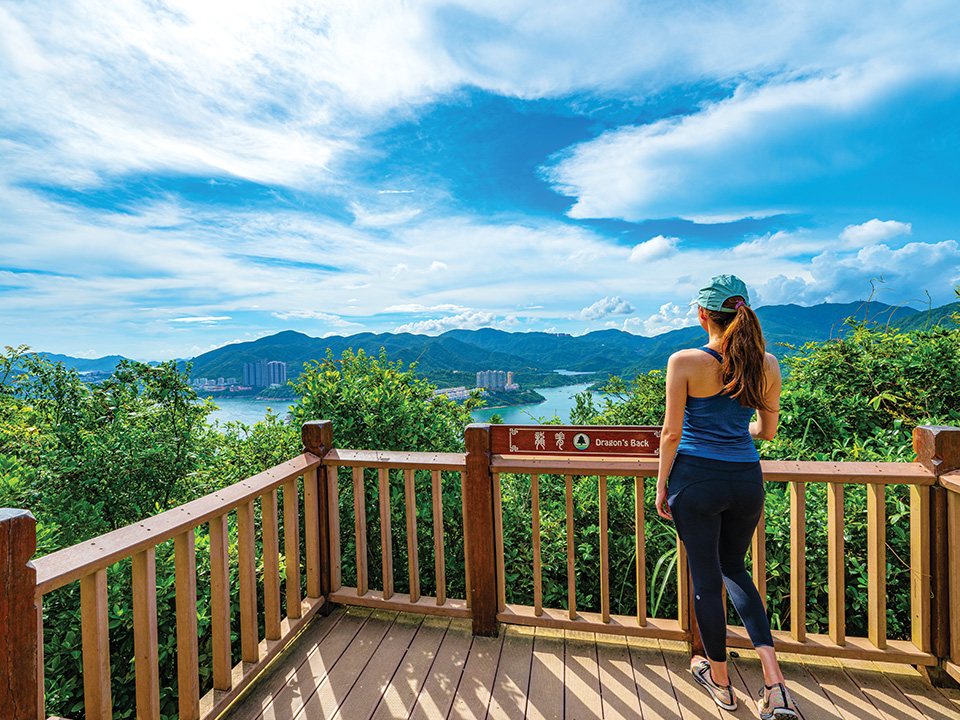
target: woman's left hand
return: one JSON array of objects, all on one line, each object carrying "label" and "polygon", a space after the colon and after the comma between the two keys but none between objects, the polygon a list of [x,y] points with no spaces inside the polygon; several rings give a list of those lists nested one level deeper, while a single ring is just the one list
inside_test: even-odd
[{"label": "woman's left hand", "polygon": [[657,487],[656,500],[656,508],[659,515],[664,518],[672,521],[672,515],[666,498],[667,492],[666,486],[662,486],[658,483]]}]

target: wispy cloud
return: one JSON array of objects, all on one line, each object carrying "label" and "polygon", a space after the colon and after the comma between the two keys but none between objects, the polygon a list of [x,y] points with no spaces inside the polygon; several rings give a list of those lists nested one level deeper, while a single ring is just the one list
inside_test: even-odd
[{"label": "wispy cloud", "polygon": [[605,297],[582,309],[574,316],[578,319],[591,321],[601,319],[614,314],[631,314],[636,310],[630,303],[618,296],[613,297]]},{"label": "wispy cloud", "polygon": [[912,231],[911,223],[904,223],[896,221],[881,221],[877,218],[858,225],[849,225],[841,232],[839,239],[851,246],[861,247],[892,239],[901,235],[910,235]]},{"label": "wispy cloud", "polygon": [[454,329],[477,329],[490,327],[505,330],[513,329],[521,324],[515,316],[498,317],[492,313],[480,311],[467,311],[456,315],[408,323],[397,326],[395,332],[404,332],[418,334],[436,335]]},{"label": "wispy cloud", "polygon": [[168,320],[168,322],[175,323],[188,323],[211,324],[232,319],[230,316],[203,316],[199,317],[190,317],[172,318]]}]

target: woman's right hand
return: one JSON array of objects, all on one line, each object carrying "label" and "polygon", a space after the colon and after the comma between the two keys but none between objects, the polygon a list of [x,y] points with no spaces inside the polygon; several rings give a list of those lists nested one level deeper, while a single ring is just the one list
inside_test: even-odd
[{"label": "woman's right hand", "polygon": [[672,516],[666,497],[667,493],[667,489],[665,485],[661,486],[658,482],[656,496],[656,508],[659,515],[664,518],[672,521]]}]

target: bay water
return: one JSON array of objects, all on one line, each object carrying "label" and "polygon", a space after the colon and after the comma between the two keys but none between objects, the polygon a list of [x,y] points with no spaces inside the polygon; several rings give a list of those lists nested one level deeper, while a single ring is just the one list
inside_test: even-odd
[{"label": "bay water", "polygon": [[[569,414],[575,405],[574,394],[586,391],[589,384],[581,384],[550,388],[537,389],[538,393],[545,397],[545,401],[541,403],[498,408],[482,408],[471,413],[475,422],[487,422],[494,413],[499,414],[507,424],[538,424],[541,419],[550,420],[555,416],[565,423],[569,423]],[[217,420],[221,425],[230,422],[240,422],[251,426],[264,418],[268,408],[273,412],[285,417],[292,402],[279,400],[260,400],[253,398],[223,398],[215,401],[219,409],[207,416],[208,423],[212,424]]]}]

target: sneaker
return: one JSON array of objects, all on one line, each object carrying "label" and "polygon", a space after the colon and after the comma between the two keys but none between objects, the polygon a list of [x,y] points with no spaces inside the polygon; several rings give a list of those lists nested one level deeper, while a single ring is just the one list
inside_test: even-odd
[{"label": "sneaker", "polygon": [[706,689],[719,707],[734,712],[737,708],[737,700],[731,685],[721,686],[713,681],[710,670],[710,663],[706,658],[699,656],[694,656],[691,661],[690,669],[696,681]]},{"label": "sneaker", "polygon": [[790,694],[781,682],[771,687],[763,686],[759,692],[758,708],[760,719],[765,720],[795,719],[800,718],[799,711]]}]

